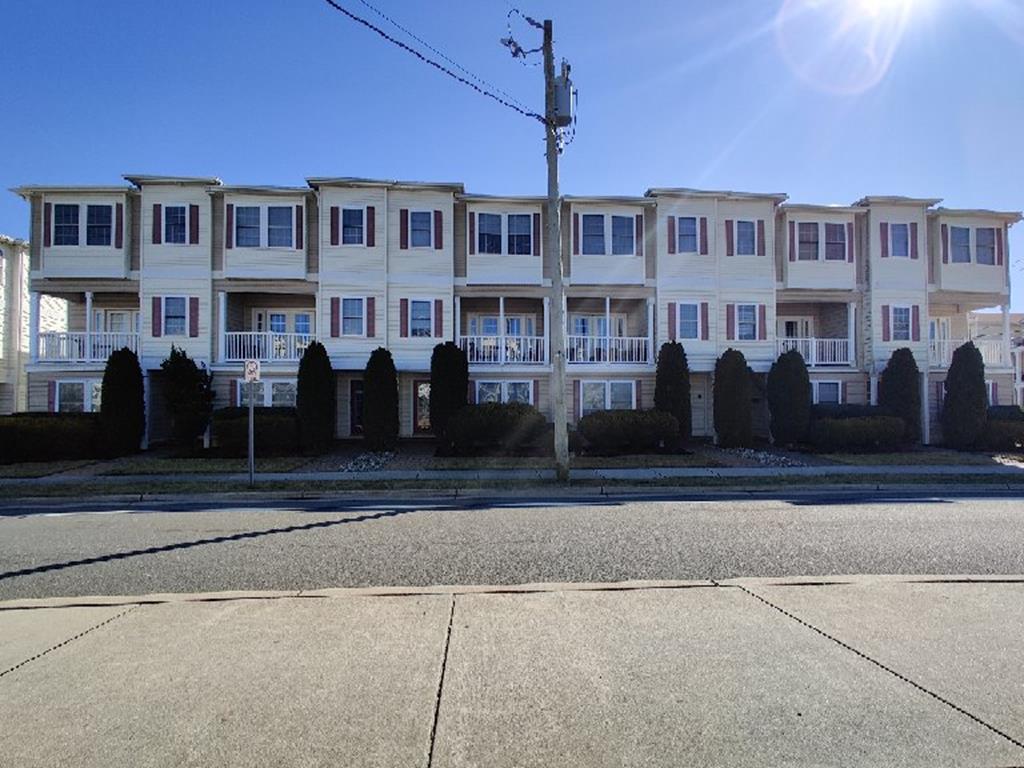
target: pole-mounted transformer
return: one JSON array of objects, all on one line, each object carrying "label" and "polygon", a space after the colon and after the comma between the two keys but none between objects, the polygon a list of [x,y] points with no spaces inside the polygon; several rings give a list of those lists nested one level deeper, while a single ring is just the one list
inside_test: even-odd
[{"label": "pole-mounted transformer", "polygon": [[555,98],[554,110],[555,124],[559,127],[566,127],[572,124],[573,118],[573,110],[575,98],[575,93],[570,76],[571,66],[563,60],[561,66],[561,73],[554,78]]}]

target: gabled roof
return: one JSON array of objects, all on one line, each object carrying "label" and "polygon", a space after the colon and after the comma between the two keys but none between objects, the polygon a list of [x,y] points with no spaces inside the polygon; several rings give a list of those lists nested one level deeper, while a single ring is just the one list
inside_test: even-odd
[{"label": "gabled roof", "polygon": [[323,186],[396,188],[400,189],[419,190],[451,191],[457,193],[464,193],[464,185],[459,182],[430,182],[372,179],[353,177],[310,177],[305,180],[311,188],[318,189]]},{"label": "gabled roof", "polygon": [[204,186],[221,185],[221,180],[216,177],[194,177],[126,174],[122,177],[139,188],[144,184],[155,185],[193,185]]},{"label": "gabled roof", "polygon": [[703,190],[681,187],[671,187],[667,188],[649,188],[644,195],[650,197],[663,196],[705,199],[723,199],[740,201],[749,200],[772,200],[778,204],[788,199],[788,195],[784,193],[756,193],[726,190]]}]

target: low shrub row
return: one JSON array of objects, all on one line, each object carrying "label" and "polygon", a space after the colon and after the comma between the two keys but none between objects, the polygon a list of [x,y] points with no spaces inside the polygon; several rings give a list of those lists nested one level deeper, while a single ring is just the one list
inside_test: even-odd
[{"label": "low shrub row", "polygon": [[619,455],[652,452],[664,448],[673,448],[678,441],[679,427],[677,418],[666,411],[652,410],[610,410],[591,413],[580,419],[577,429],[584,442],[586,449],[590,452],[603,455]]},{"label": "low shrub row", "polygon": [[842,418],[820,418],[813,421],[810,428],[809,441],[817,450],[830,451],[887,451],[899,448],[904,440],[905,424],[903,420],[896,416],[874,415]]},{"label": "low shrub row", "polygon": [[517,455],[550,452],[550,446],[544,446],[544,436],[551,434],[544,416],[533,406],[522,403],[487,403],[463,407],[449,417],[446,433],[453,454],[459,456],[507,454]]},{"label": "low shrub row", "polygon": [[[293,408],[273,407],[256,407],[254,411],[254,433],[255,451],[258,456],[296,455],[299,451],[299,426],[297,410]],[[212,415],[211,436],[213,444],[220,454],[227,457],[248,456],[248,407],[228,407],[215,410]]]},{"label": "low shrub row", "polygon": [[1024,409],[1016,405],[1007,405],[1005,406],[990,406],[987,411],[987,419],[989,423],[994,422],[1024,422]]},{"label": "low shrub row", "polygon": [[1005,450],[1010,451],[1024,449],[1024,420],[989,420],[983,429],[976,443],[976,447],[993,450]]},{"label": "low shrub row", "polygon": [[103,443],[99,426],[98,414],[86,413],[77,414],[63,413],[22,413],[0,418],[0,463],[100,458],[103,454]]},{"label": "low shrub row", "polygon": [[816,404],[811,407],[811,421],[822,419],[837,419],[842,420],[847,419],[895,415],[881,406],[876,406],[864,404]]}]

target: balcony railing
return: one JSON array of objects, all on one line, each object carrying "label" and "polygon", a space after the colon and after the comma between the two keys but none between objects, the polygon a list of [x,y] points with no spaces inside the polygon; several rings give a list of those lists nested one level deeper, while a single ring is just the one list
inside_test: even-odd
[{"label": "balcony railing", "polygon": [[42,362],[105,362],[113,351],[126,347],[138,353],[139,333],[105,332],[41,332],[38,337],[37,361]]},{"label": "balcony railing", "polygon": [[810,337],[804,338],[781,338],[777,340],[777,347],[779,355],[794,349],[799,352],[809,367],[822,366],[843,366],[852,364],[852,349],[848,339],[830,339]]},{"label": "balcony railing", "polygon": [[624,364],[646,364],[650,362],[650,344],[648,337],[612,337],[569,335],[566,344],[566,362],[574,364],[590,364],[601,363]]},{"label": "balcony railing", "polygon": [[298,361],[310,343],[316,340],[316,336],[311,334],[261,332],[226,332],[223,336],[223,361],[228,362],[237,362],[252,359],[263,361]]},{"label": "balcony railing", "polygon": [[[1007,355],[1006,347],[1003,341],[998,339],[976,339],[972,341],[980,351],[985,365],[993,367],[1012,367],[1012,360]],[[929,345],[929,359],[932,367],[946,368],[950,365],[954,351],[968,340],[951,340],[930,340]]]},{"label": "balcony railing", "polygon": [[465,351],[470,364],[516,365],[521,364],[543,364],[547,362],[546,353],[546,339],[542,336],[515,336],[475,335],[461,337],[459,341],[461,347]]}]

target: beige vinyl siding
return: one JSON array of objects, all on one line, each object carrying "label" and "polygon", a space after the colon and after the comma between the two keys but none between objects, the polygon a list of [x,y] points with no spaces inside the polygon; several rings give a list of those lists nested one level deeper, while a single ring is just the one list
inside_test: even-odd
[{"label": "beige vinyl siding", "polygon": [[[331,284],[343,283],[364,286],[358,290],[365,291],[370,286],[384,289],[386,254],[397,250],[399,245],[397,237],[389,244],[387,240],[387,225],[386,194],[384,189],[376,187],[345,188],[341,187],[322,187],[318,211],[319,264],[318,268],[321,280]],[[375,246],[366,247],[366,224],[364,212],[364,245],[342,245],[342,208],[357,208],[365,210],[368,206],[374,207],[374,218]],[[339,208],[339,245],[331,245],[331,207]]]},{"label": "beige vinyl siding", "polygon": [[[364,286],[354,286],[336,283],[322,285],[319,313],[317,320],[318,335],[329,355],[336,370],[364,370],[371,352],[378,347],[388,348],[389,344],[385,338],[385,295],[382,288],[376,287],[368,289]],[[364,302],[364,318],[366,310],[365,300],[370,297],[374,298],[374,312],[375,336],[345,336],[331,337],[331,298],[362,298]],[[341,331],[341,318],[339,314],[339,332]],[[365,318],[364,320],[364,335],[367,330]],[[339,302],[339,313],[342,306]]]},{"label": "beige vinyl siding", "polygon": [[[657,217],[658,234],[657,239],[657,272],[659,289],[673,288],[684,285],[687,291],[716,291],[718,270],[717,245],[720,229],[716,224],[714,200],[696,200],[667,198],[659,201]],[[669,253],[668,222],[671,217],[693,217],[697,219],[698,233],[698,253]],[[708,255],[699,254],[699,229],[701,217],[706,217],[708,222]],[[676,232],[678,242],[678,224]]]},{"label": "beige vinyl siding", "polygon": [[223,193],[211,193],[209,200],[211,220],[211,256],[212,270],[216,272],[223,272],[224,266],[225,222],[225,205]]},{"label": "beige vinyl siding", "polygon": [[[1002,221],[983,217],[939,216],[931,218],[936,224],[933,237],[930,241],[930,253],[937,278],[934,282],[940,290],[970,293],[988,294],[992,305],[1005,301],[1009,291],[1009,262]],[[1004,238],[1003,252],[1004,257],[1002,266],[997,263],[990,265],[977,263],[976,232],[977,228],[995,228],[999,236]],[[953,263],[951,228],[955,226],[970,229],[971,263]],[[942,250],[941,227],[944,223],[950,231],[949,263],[942,263]]]},{"label": "beige vinyl siding", "polygon": [[[466,274],[467,285],[542,285],[544,277],[543,218],[540,235],[540,255],[481,254],[477,248],[475,254],[463,254],[467,261]],[[475,202],[467,205],[467,213],[462,218],[462,227],[466,224],[466,215],[482,213],[500,215],[502,219],[502,250],[506,252],[508,235],[507,218],[509,214],[530,215],[532,228],[532,215],[541,213],[541,206],[535,203],[495,203]],[[455,261],[458,265],[459,253],[457,248]]]},{"label": "beige vinyl siding", "polygon": [[[305,279],[307,272],[307,257],[308,239],[303,229],[303,247],[240,247],[234,235],[232,248],[224,248],[224,274],[225,278],[286,279]],[[261,208],[260,217],[261,243],[267,241],[268,206],[290,207],[290,217],[293,244],[297,236],[295,229],[295,206],[308,206],[308,196],[299,194],[293,195],[269,196],[225,194],[223,203],[235,206],[234,222],[237,227],[238,207],[257,206]],[[304,212],[302,222],[309,214]]]},{"label": "beige vinyl siding", "polygon": [[[626,216],[633,222],[636,215],[643,213],[652,214],[642,205],[592,203],[570,203],[570,215],[562,224],[569,231],[570,248],[569,252],[572,265],[571,281],[573,285],[644,285],[646,281],[646,261],[644,256],[636,254],[635,223],[633,224],[634,240],[634,255],[612,255],[610,216]],[[605,216],[605,255],[583,254],[583,215],[598,214]],[[579,214],[579,255],[572,250],[572,237],[575,225],[572,216]]]},{"label": "beige vinyl siding", "polygon": [[[691,370],[712,371],[718,355],[718,336],[725,337],[725,325],[720,325],[716,294],[685,291],[674,288],[670,290],[659,291],[656,320],[657,328],[655,349],[653,353],[655,361],[662,344],[672,341],[669,326],[669,303],[708,303],[708,339],[682,339],[677,336],[676,340],[683,345]],[[678,325],[678,307],[676,321]]]},{"label": "beige vinyl siding", "polygon": [[43,204],[43,196],[39,194],[32,194],[30,205],[30,231],[29,254],[31,272],[39,272],[42,268],[42,250],[44,241],[43,230],[44,225]]},{"label": "beige vinyl siding", "polygon": [[[848,262],[848,252],[844,250],[844,260],[825,260],[826,244],[826,224],[839,224],[848,235],[848,224],[854,223],[854,214],[797,213],[793,212],[781,222],[783,227],[777,234],[777,239],[782,245],[782,270],[785,288],[803,289],[854,290],[856,286],[856,264]],[[801,222],[818,224],[819,248],[818,261],[800,261],[799,256],[799,230]],[[796,239],[792,246],[796,259],[790,262],[789,222],[793,223],[793,232]]]},{"label": "beige vinyl siding", "polygon": [[129,196],[129,204],[127,208],[125,228],[126,237],[125,246],[128,252],[129,268],[130,272],[137,273],[141,268],[141,225],[142,221],[141,208],[141,195],[134,193]]},{"label": "beige vinyl siding", "polygon": [[[141,302],[141,331],[140,340],[142,361],[145,368],[158,368],[162,360],[166,359],[173,345],[183,350],[194,359],[209,364],[212,355],[211,334],[213,318],[213,304],[211,298],[211,284],[209,279],[189,279],[153,278],[144,281]],[[164,334],[156,338],[152,337],[152,300],[154,296],[166,297],[170,296],[199,297],[198,337],[188,337],[188,301],[186,301],[186,334],[179,336],[169,336]]]},{"label": "beige vinyl siding", "polygon": [[[151,279],[209,278],[211,271],[211,253],[212,245],[210,197],[202,186],[172,186],[158,185],[145,187],[142,196],[142,226],[141,230],[142,252],[142,278],[144,282]],[[168,205],[186,205],[185,217],[187,222],[189,217],[188,205],[199,205],[199,242],[195,245],[188,244],[188,235],[185,244],[167,244],[164,229],[164,220],[160,222],[161,244],[153,244],[153,204],[161,204],[161,218],[165,220],[165,210]]]},{"label": "beige vinyl siding", "polygon": [[[127,195],[84,193],[53,193],[45,195],[43,201],[54,206],[67,204],[79,206],[79,245],[52,245],[48,248],[44,245],[41,250],[41,274],[47,278],[125,278],[128,274],[129,259],[127,247],[115,248],[116,205],[120,203],[127,209]],[[89,205],[109,205],[112,209],[110,246],[86,246],[87,216],[87,207]],[[56,223],[56,211],[54,207],[51,217],[51,229]],[[126,247],[129,230],[124,228],[123,232]],[[51,243],[57,242],[53,237]]]}]

